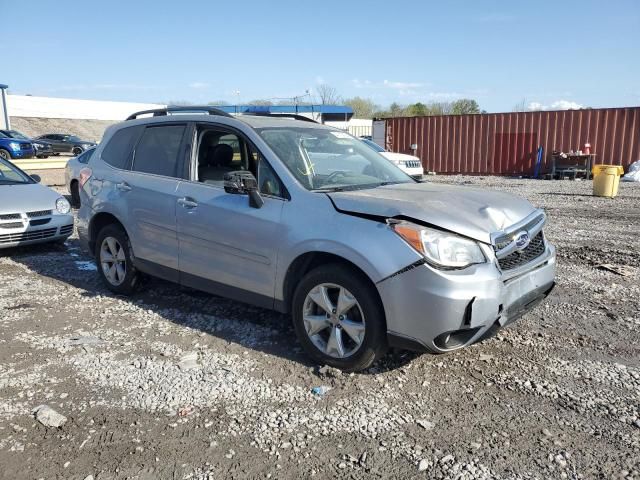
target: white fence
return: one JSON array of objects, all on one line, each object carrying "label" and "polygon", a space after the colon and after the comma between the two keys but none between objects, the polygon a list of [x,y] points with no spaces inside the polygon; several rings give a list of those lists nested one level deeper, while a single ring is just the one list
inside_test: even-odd
[{"label": "white fence", "polygon": [[162,108],[167,105],[155,104],[86,100],[18,95],[7,95],[7,106],[9,117],[65,118],[70,119],[87,119],[121,121],[134,112],[144,110]]}]

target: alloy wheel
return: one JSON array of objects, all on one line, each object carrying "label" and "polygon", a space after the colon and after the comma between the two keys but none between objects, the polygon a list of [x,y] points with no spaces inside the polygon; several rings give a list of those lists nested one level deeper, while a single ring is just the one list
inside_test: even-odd
[{"label": "alloy wheel", "polygon": [[122,284],[125,279],[127,271],[126,256],[123,248],[116,238],[109,236],[104,238],[100,250],[100,262],[102,270],[108,282],[115,286]]},{"label": "alloy wheel", "polygon": [[365,335],[365,319],[362,309],[354,296],[345,288],[339,285],[330,283],[323,283],[310,290],[305,299],[303,306],[303,322],[306,333],[313,344],[323,353],[334,358],[344,358],[353,355],[363,343]]}]

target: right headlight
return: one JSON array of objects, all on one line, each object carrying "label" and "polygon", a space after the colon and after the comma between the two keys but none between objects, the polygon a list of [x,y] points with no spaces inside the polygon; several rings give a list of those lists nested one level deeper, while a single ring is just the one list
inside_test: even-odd
[{"label": "right headlight", "polygon": [[424,256],[428,263],[440,268],[459,269],[464,268],[473,264],[485,263],[486,259],[478,243],[455,234],[426,227],[405,221],[390,223],[391,228],[414,248]]}]

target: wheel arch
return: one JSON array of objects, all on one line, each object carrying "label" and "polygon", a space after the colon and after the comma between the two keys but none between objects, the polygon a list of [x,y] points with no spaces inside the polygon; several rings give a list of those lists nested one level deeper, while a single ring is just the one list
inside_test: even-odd
[{"label": "wheel arch", "polygon": [[386,326],[386,316],[381,297],[375,283],[367,273],[360,267],[350,260],[337,254],[323,251],[308,251],[297,256],[290,264],[284,277],[283,286],[283,301],[280,310],[286,313],[291,312],[291,304],[296,286],[303,277],[309,272],[319,266],[329,264],[340,264],[352,270],[366,282],[375,293],[385,320]]},{"label": "wheel arch", "polygon": [[128,235],[127,231],[123,224],[116,216],[109,212],[100,212],[93,216],[90,221],[88,231],[88,243],[90,252],[95,253],[95,245],[99,232],[108,225],[113,224],[118,225]]}]

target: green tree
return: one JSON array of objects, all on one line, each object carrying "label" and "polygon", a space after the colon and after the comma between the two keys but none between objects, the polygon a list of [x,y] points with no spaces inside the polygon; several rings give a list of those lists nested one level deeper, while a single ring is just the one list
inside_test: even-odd
[{"label": "green tree", "polygon": [[406,116],[425,116],[430,114],[428,106],[421,102],[417,102],[408,106],[406,109]]},{"label": "green tree", "polygon": [[354,112],[354,118],[360,118],[369,119],[374,117],[379,110],[379,107],[370,99],[359,97],[357,96],[350,99],[343,100],[345,105],[351,107]]},{"label": "green tree", "polygon": [[394,101],[389,107],[389,113],[391,117],[399,117],[405,115],[405,108]]},{"label": "green tree", "polygon": [[451,107],[451,114],[457,115],[472,114],[476,114],[480,113],[480,109],[478,104],[475,100],[471,99],[460,99],[452,102]]}]

